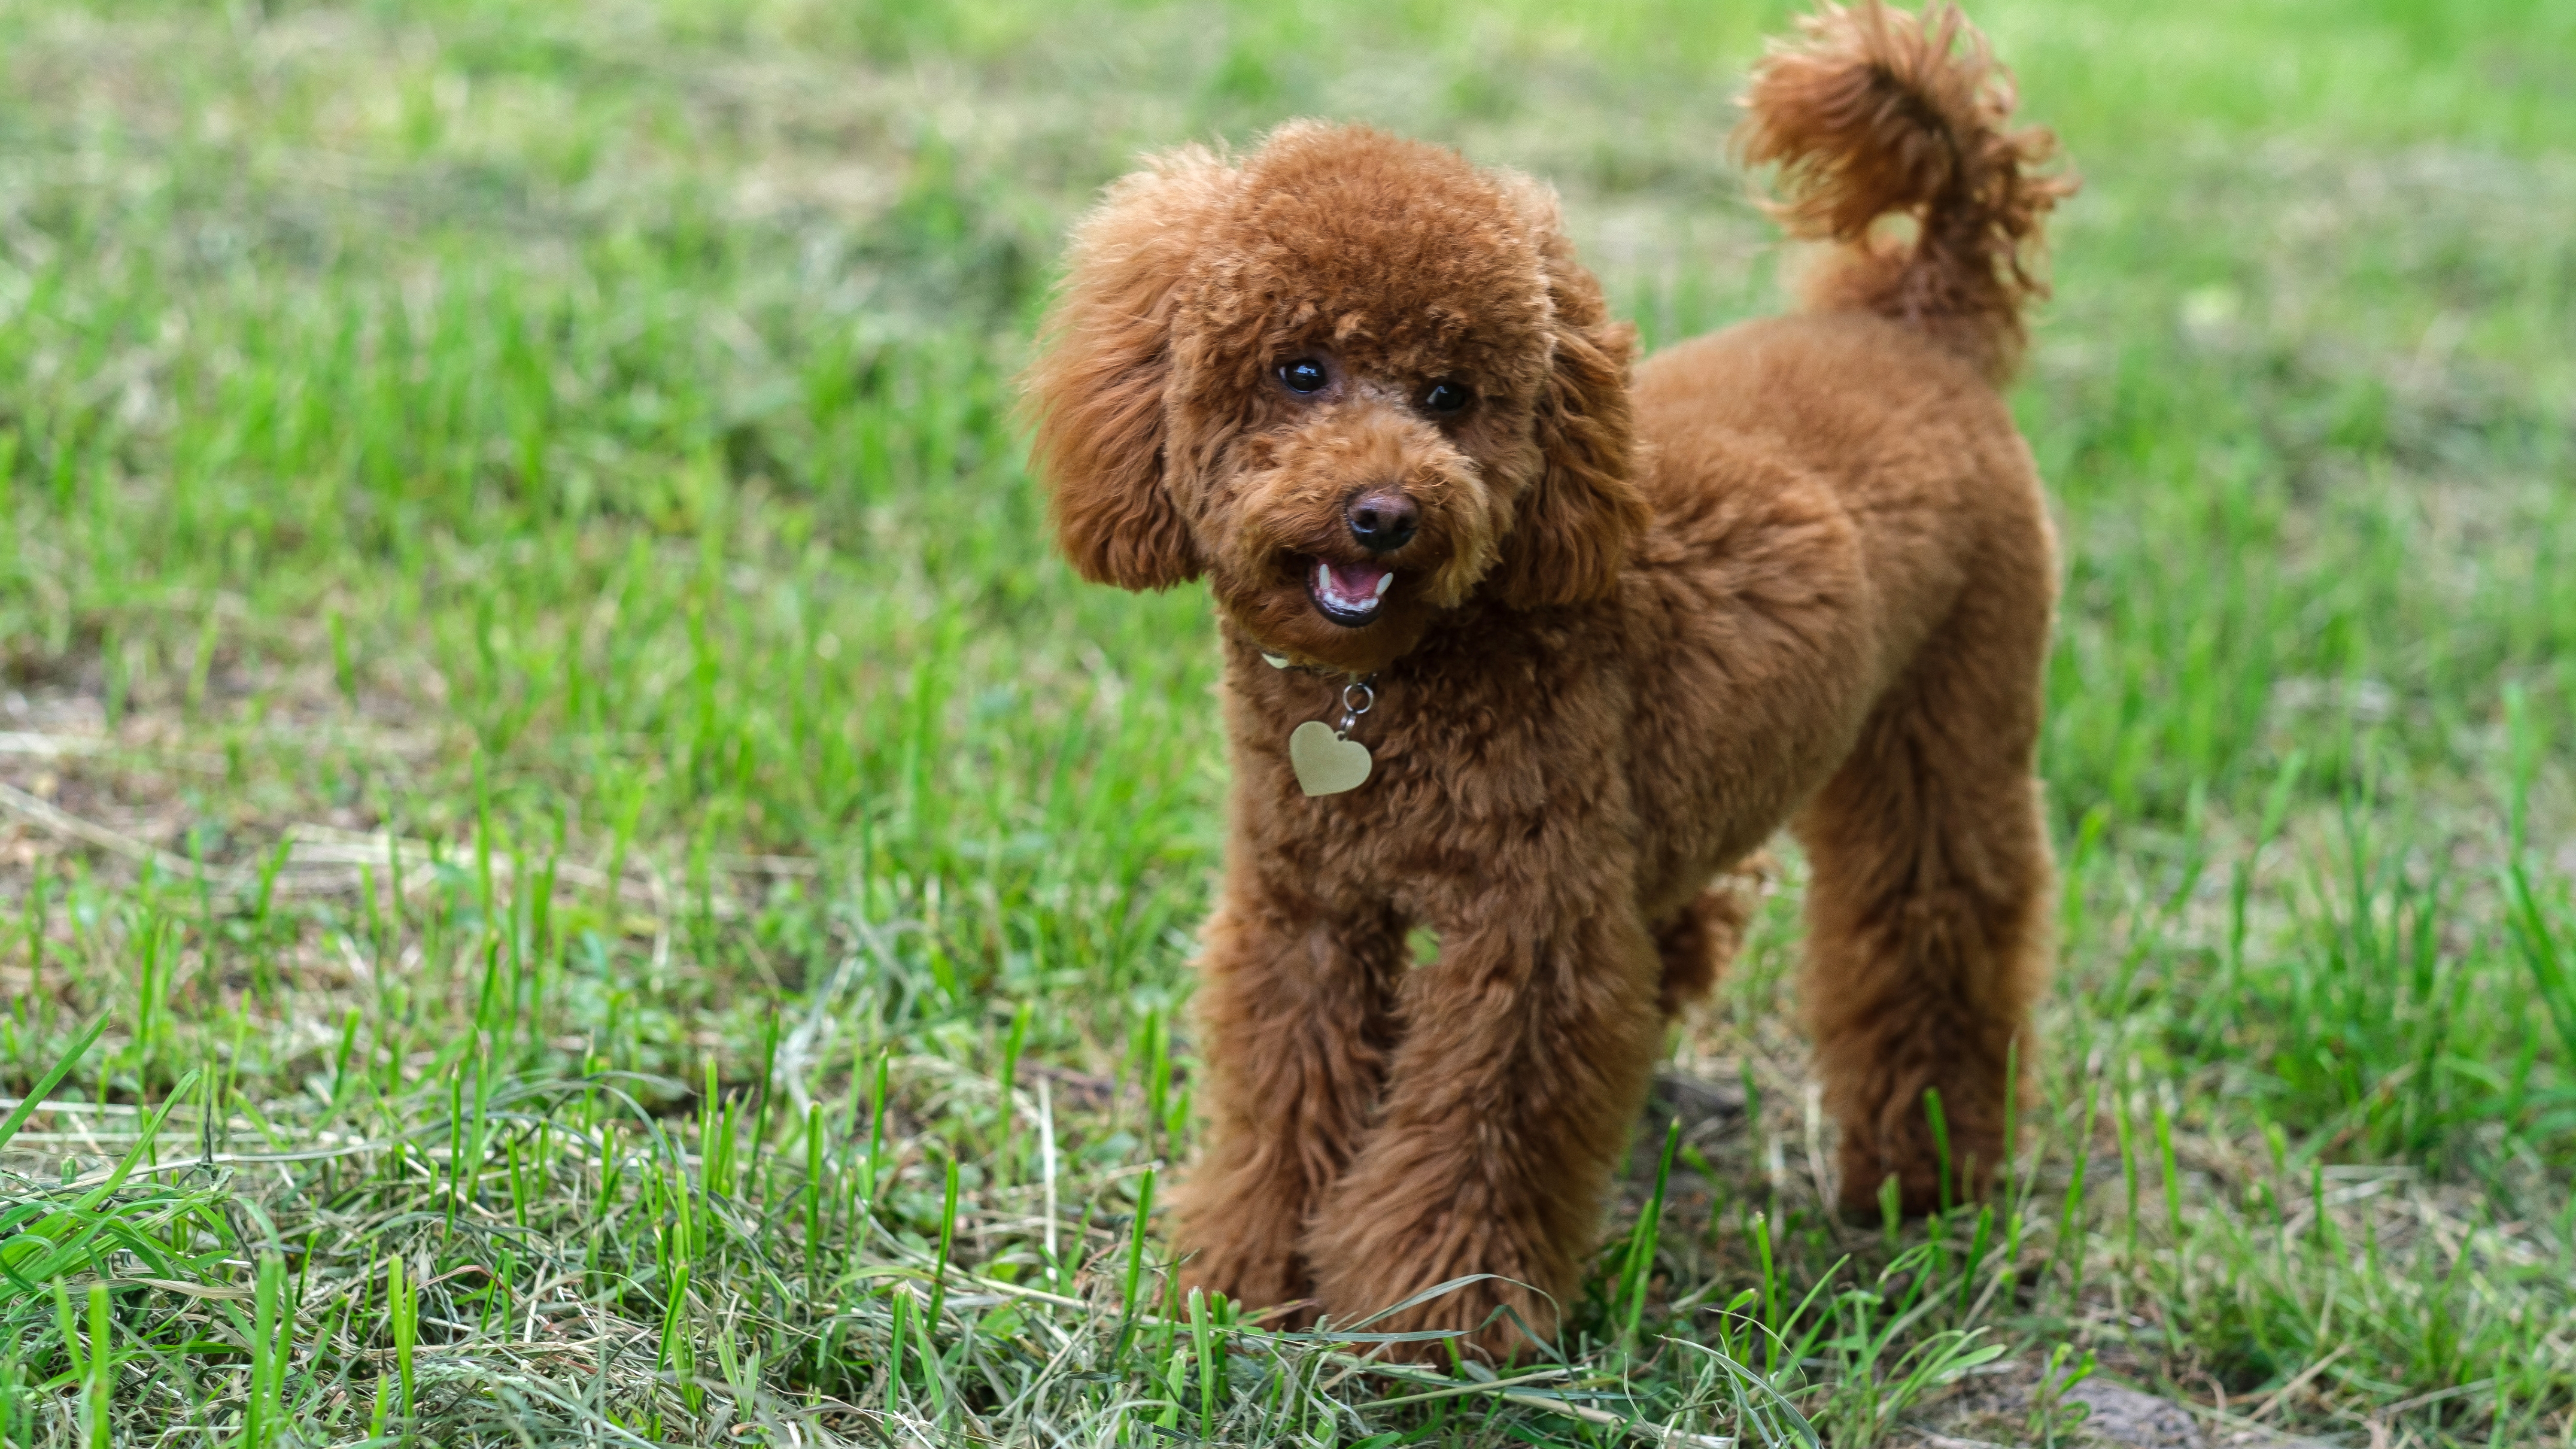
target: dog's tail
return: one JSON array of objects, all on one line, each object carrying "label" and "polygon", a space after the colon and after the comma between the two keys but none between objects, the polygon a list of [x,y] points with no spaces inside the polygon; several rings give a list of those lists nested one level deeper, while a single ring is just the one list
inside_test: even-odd
[{"label": "dog's tail", "polygon": [[[1839,244],[1808,276],[1803,289],[1811,309],[1867,309],[1920,328],[2000,384],[2016,367],[2025,342],[2022,306],[2048,289],[2032,271],[2045,212],[2076,188],[2074,177],[2040,172],[2056,151],[2055,137],[2041,128],[2007,129],[2016,91],[1981,37],[1946,0],[1928,0],[1919,17],[1866,0],[1847,7],[1825,0],[1794,42],[1778,43],[1755,71],[1736,145],[1747,163],[1779,165],[1782,199],[1770,208],[1793,235]],[[1901,213],[1915,223],[1911,237],[1880,233],[1880,219]]]}]

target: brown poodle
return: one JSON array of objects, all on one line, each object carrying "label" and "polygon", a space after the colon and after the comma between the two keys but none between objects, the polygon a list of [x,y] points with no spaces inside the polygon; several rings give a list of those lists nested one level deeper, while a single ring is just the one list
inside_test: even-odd
[{"label": "brown poodle", "polygon": [[[2051,867],[2031,774],[2053,593],[2052,538],[2032,460],[1996,390],[2017,364],[2040,218],[2072,185],[2037,173],[2052,139],[2006,128],[2013,93],[1976,36],[1941,5],[1915,15],[1829,5],[1755,73],[1741,151],[1782,168],[1790,230],[1836,244],[1805,284],[1804,310],[1680,344],[1637,365],[1539,182],[1366,129],[1292,123],[1241,160],[1184,147],[1116,184],[1082,225],[1029,382],[1037,449],[1064,549],[1086,578],[1146,590],[1207,578],[1219,610],[1235,786],[1225,876],[1198,969],[1207,1140],[1175,1207],[1186,1278],[1256,1307],[1304,1301],[1344,1326],[1455,1278],[1475,1280],[1371,1325],[1466,1330],[1487,1353],[1556,1331],[1674,1012],[1713,982],[1735,921],[1714,880],[1787,821],[1812,863],[1803,997],[1839,1139],[1843,1206],[1866,1209],[1891,1174],[1916,1212],[1941,1192],[1926,1091],[1938,1089],[1958,1192],[2002,1162],[2011,1055],[2044,976]],[[1439,933],[1438,959],[1415,966],[1406,937],[1418,925]]]}]

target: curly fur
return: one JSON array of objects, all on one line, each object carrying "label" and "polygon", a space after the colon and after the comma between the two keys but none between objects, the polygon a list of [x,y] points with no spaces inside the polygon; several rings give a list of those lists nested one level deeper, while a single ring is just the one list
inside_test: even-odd
[{"label": "curly fur", "polygon": [[[2003,1159],[2010,1056],[2043,976],[2050,867],[2031,770],[2053,586],[2052,543],[2032,462],[1994,388],[2017,354],[2039,217],[2068,184],[2032,173],[2046,138],[2002,129],[2011,94],[1975,37],[1938,6],[1921,19],[1867,6],[1826,10],[1756,76],[1744,150],[1783,169],[1791,229],[1839,244],[1802,312],[1684,343],[1638,365],[1538,182],[1366,129],[1292,123],[1240,158],[1185,148],[1115,185],[1081,227],[1029,381],[1028,408],[1062,546],[1085,577],[1138,589],[1205,578],[1219,609],[1235,785],[1225,875],[1198,967],[1206,1143],[1175,1204],[1187,1277],[1253,1306],[1300,1304],[1346,1324],[1452,1278],[1491,1275],[1374,1326],[1459,1328],[1496,1356],[1557,1327],[1673,1013],[1712,984],[1744,916],[1719,879],[1788,822],[1812,861],[1803,998],[1839,1136],[1844,1203],[1866,1207],[1889,1175],[1917,1211],[1941,1190],[1922,1098],[1939,1089],[1963,1192]],[[1327,618],[1308,582],[1318,564],[1363,566],[1345,511],[1364,490],[1399,491],[1421,510],[1376,616],[1356,628]],[[1300,722],[1334,718],[1345,679],[1374,675],[1377,704],[1356,729],[1378,763],[1361,790],[1311,799],[1295,785],[1285,745]],[[1300,357],[1329,369],[1328,389],[1292,394],[1278,368]],[[1434,415],[1424,389],[1446,379],[1471,391],[1463,412]],[[1437,961],[1413,965],[1406,932],[1427,923],[1444,941]],[[1910,243],[1873,231],[1890,214],[1916,219]]]},{"label": "curly fur", "polygon": [[[2005,129],[2016,98],[2013,83],[1954,7],[1935,1],[1919,17],[1869,4],[1849,8],[1828,4],[1801,23],[1804,44],[1776,44],[1755,74],[1737,144],[1748,163],[1781,165],[1791,195],[1770,209],[1793,235],[1842,244],[1807,280],[1806,301],[1815,310],[1860,309],[1905,320],[1976,362],[1991,382],[2007,380],[2024,345],[2021,307],[2047,290],[2028,265],[2046,212],[2076,188],[2075,178],[2040,171],[2055,153],[2054,137],[2044,129]],[[1911,240],[1873,236],[1874,227],[1892,215],[1914,221]]]}]

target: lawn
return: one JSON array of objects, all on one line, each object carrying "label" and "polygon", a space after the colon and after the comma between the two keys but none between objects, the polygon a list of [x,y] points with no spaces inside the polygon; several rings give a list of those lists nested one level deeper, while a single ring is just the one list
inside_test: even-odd
[{"label": "lawn", "polygon": [[2065,894],[2023,1155],[1995,1194],[1922,1223],[1847,1225],[1820,1209],[1831,1157],[1794,1022],[1799,860],[1782,847],[1750,943],[1713,1002],[1684,1023],[1561,1356],[1509,1371],[1365,1368],[1366,1339],[1280,1335],[1174,1290],[1151,1208],[1192,1140],[1187,963],[1222,841],[1223,760],[1205,599],[1085,588],[1053,558],[1010,407],[1065,224],[1141,150],[1317,114],[1372,119],[1553,180],[1586,256],[1652,343],[1775,308],[1778,248],[1723,145],[1741,72],[1790,5],[1185,1],[8,4],[0,36],[0,1092],[0,1439],[28,1443],[1456,1444],[2085,1442],[2077,1371],[2186,1404],[2210,1444],[2288,1433],[2351,1445],[2576,1444],[2576,9],[2559,0],[1990,0],[1973,8],[2087,180],[2054,229],[2055,300],[2013,401],[2056,497],[2067,567],[2043,760]]}]

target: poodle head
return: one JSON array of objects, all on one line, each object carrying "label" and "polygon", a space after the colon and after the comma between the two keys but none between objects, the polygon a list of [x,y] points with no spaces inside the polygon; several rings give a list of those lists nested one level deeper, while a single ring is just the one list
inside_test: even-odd
[{"label": "poodle head", "polygon": [[1608,322],[1596,282],[1573,260],[1550,192],[1514,173],[1478,171],[1450,151],[1359,128],[1293,123],[1239,162],[1189,147],[1116,184],[1081,226],[1028,383],[1037,461],[1051,488],[1060,543],[1084,576],[1130,588],[1161,588],[1205,575],[1225,615],[1265,650],[1355,673],[1377,669],[1412,648],[1441,613],[1480,598],[1531,609],[1606,597],[1648,513],[1629,476],[1628,329]]}]

